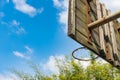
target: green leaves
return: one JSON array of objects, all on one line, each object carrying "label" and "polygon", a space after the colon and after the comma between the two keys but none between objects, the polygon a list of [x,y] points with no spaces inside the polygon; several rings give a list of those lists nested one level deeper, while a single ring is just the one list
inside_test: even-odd
[{"label": "green leaves", "polygon": [[[49,75],[44,75],[43,71],[42,73],[41,70],[40,71],[39,66],[36,65],[31,63],[32,64],[29,64],[32,69],[33,69],[35,74],[33,75],[27,74],[27,73],[15,70],[12,71],[17,75],[17,76],[23,80],[35,80],[33,79],[38,80],[120,80],[120,71],[117,69],[113,67],[109,64],[107,63],[103,63],[99,61],[92,60],[90,64],[90,65],[85,68],[81,65],[82,63],[82,62],[74,60],[74,59],[69,58],[65,57],[67,58],[62,60],[60,59],[56,59],[56,65],[59,69],[59,74],[52,74],[48,76]],[[91,53],[91,58],[95,58],[94,57]]]}]

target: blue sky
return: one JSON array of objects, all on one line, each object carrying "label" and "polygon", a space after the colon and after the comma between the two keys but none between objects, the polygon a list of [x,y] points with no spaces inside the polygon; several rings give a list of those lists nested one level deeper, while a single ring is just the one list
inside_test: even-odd
[{"label": "blue sky", "polygon": [[62,3],[50,0],[4,0],[0,0],[0,38],[1,36],[0,42],[1,46],[0,44],[0,73],[4,72],[5,71],[11,67],[19,68],[24,69],[26,66],[26,61],[28,60],[32,61],[36,63],[42,63],[48,60],[50,56],[63,55],[70,55],[71,51],[81,45],[78,44],[67,36],[67,28],[66,30],[67,24],[67,14],[66,16],[67,10],[67,4],[63,4],[67,2],[65,1],[61,1]]},{"label": "blue sky", "polygon": [[[67,20],[68,4],[68,0],[0,0],[0,38],[1,36],[0,43],[0,79],[2,74],[9,70],[9,68],[14,67],[18,69],[27,70],[27,68],[29,72],[26,61],[32,61],[38,64],[42,64],[44,68],[52,67],[54,67],[49,65],[53,60],[54,63],[54,58],[55,56],[59,58],[59,57],[63,57],[63,55],[70,55],[72,51],[73,50],[81,46],[76,42],[67,36]],[[119,0],[116,0],[113,2],[110,0],[112,4],[105,4],[113,11],[118,10],[120,7],[118,3],[116,2]],[[102,2],[107,3],[107,0],[99,0]],[[47,62],[47,61],[51,61],[51,62]],[[45,66],[47,65],[48,67]]]}]

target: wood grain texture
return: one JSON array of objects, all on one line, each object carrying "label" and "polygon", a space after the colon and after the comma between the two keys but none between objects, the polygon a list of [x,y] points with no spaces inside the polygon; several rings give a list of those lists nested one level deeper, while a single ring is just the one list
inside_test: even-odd
[{"label": "wood grain texture", "polygon": [[[86,23],[87,19],[87,8],[85,2],[85,0],[70,0],[69,5],[69,11],[68,26],[69,26],[68,29],[68,35],[72,38],[74,39],[81,44],[85,46],[91,50],[96,53],[100,53],[98,51],[100,50],[96,48],[99,46],[99,36],[98,29],[96,29],[92,30],[91,34],[92,33],[94,37],[93,36],[92,41],[93,45],[91,45],[86,41],[88,41],[88,37],[86,36],[88,36],[87,29],[87,21]],[[94,4],[92,0],[89,4],[91,12],[90,11],[90,16],[92,16],[90,20],[92,21],[97,19],[96,18],[94,15],[98,15],[96,13],[95,2]]]},{"label": "wood grain texture", "polygon": [[68,20],[69,20],[68,23],[69,28],[68,29],[68,35],[72,37],[74,37],[75,33],[75,0],[69,0],[69,12],[68,17],[69,15]]},{"label": "wood grain texture", "polygon": [[[112,20],[110,23],[109,21],[109,25],[110,29],[109,27],[110,30],[111,40],[113,52],[114,60],[114,65],[116,66],[120,66],[119,60],[120,58],[118,54],[117,41],[117,35],[116,35],[118,31],[116,32],[115,33],[115,28],[113,24],[114,24]],[[110,15],[110,11],[108,11],[109,16]]]},{"label": "wood grain texture", "polygon": [[[92,41],[91,39],[92,46],[89,42],[88,33],[88,26],[89,28],[88,21],[90,20],[91,23],[96,21],[105,16],[108,15],[107,11],[104,5],[102,7],[100,4],[98,1],[98,0],[87,0],[88,1],[88,5],[90,9],[91,10],[87,12],[87,7],[86,0],[75,0],[70,0],[69,5],[69,9],[68,26],[68,35],[76,41],[87,48],[92,51],[96,54],[110,63],[114,66],[119,66],[120,52],[120,32],[118,32],[117,27],[114,25],[116,24],[115,21],[110,22],[106,24],[98,26],[92,29],[89,29]],[[117,63],[115,61],[115,64],[113,63],[116,57],[119,57],[116,59]],[[90,17],[88,20],[88,14]],[[102,54],[106,57],[104,57],[100,54]],[[117,55],[112,55],[115,54]],[[102,50],[104,51],[101,51]]]},{"label": "wood grain texture", "polygon": [[[106,59],[112,62],[113,61],[113,57],[112,46],[110,42],[111,41],[110,34],[110,29],[108,25],[108,23],[107,23],[103,25],[105,38],[106,44]],[[107,11],[104,4],[101,5],[102,11],[102,15],[103,13],[102,17],[108,16],[107,15]]]},{"label": "wood grain texture", "polygon": [[[101,26],[99,26],[99,36],[100,40],[99,38],[100,44],[100,55],[104,57],[106,57],[105,52],[106,54],[106,49],[105,45],[104,34],[103,27]],[[96,0],[96,3],[97,7],[96,5],[97,9],[97,15],[98,19],[101,18],[102,18],[102,14],[101,5],[98,1],[99,0]]]}]

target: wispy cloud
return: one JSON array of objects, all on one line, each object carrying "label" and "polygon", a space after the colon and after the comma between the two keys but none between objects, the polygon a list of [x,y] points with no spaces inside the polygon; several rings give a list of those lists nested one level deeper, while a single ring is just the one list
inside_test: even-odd
[{"label": "wispy cloud", "polygon": [[42,8],[37,9],[37,13],[42,13],[44,10],[43,6]]},{"label": "wispy cloud", "polygon": [[61,7],[62,4],[61,4],[59,0],[53,0],[55,6],[57,7]]},{"label": "wispy cloud", "polygon": [[10,23],[14,26],[19,26],[21,24],[15,20],[14,20]]},{"label": "wispy cloud", "polygon": [[28,51],[26,52],[30,54],[33,53],[33,49],[28,46],[25,46],[25,49]]},{"label": "wispy cloud", "polygon": [[14,32],[17,34],[26,33],[25,29],[22,27],[18,27],[16,31]]},{"label": "wispy cloud", "polygon": [[37,13],[41,13],[43,10],[43,8],[37,10],[36,8],[26,3],[26,0],[12,0],[15,6],[15,10],[16,8],[17,10],[26,14],[32,17],[36,15]]},{"label": "wispy cloud", "polygon": [[7,27],[8,27],[10,32],[7,33],[16,33],[17,35],[24,34],[26,33],[25,29],[21,26],[20,22],[17,21],[17,20],[13,20],[8,22],[2,21],[1,20],[1,24]]},{"label": "wispy cloud", "polygon": [[10,73],[6,73],[4,74],[0,74],[0,80],[21,80],[19,78],[14,75]]},{"label": "wispy cloud", "polygon": [[17,57],[24,58],[25,59],[29,59],[29,57],[25,55],[24,54],[24,53],[16,51],[13,51],[13,54]]},{"label": "wispy cloud", "polygon": [[25,59],[30,59],[31,57],[31,53],[33,53],[33,49],[28,46],[23,47],[27,50],[22,52],[18,51],[13,51],[13,54],[17,57]]},{"label": "wispy cloud", "polygon": [[68,22],[68,1],[70,0],[53,0],[54,6],[61,11],[58,13],[59,18],[58,22],[59,21],[62,26],[62,28],[65,32],[66,34],[67,32],[67,28],[68,24],[67,26]]}]

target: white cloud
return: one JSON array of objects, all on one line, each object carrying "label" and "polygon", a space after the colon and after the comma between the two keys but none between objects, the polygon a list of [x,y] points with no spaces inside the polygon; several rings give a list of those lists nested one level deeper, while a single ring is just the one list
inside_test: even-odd
[{"label": "white cloud", "polygon": [[90,65],[90,61],[79,61],[75,59],[74,61],[77,63],[79,63],[80,62],[82,66],[82,67],[86,69],[88,65],[89,66]]},{"label": "white cloud", "polygon": [[33,53],[33,49],[28,46],[25,46],[25,48],[27,51],[27,53]]},{"label": "white cloud", "polygon": [[61,11],[63,12],[59,13],[59,21],[62,25],[62,27],[65,33],[67,33],[67,28],[68,24],[67,26],[68,15],[68,11]]},{"label": "white cloud", "polygon": [[18,27],[16,31],[14,32],[17,34],[26,33],[25,29],[22,27]]},{"label": "white cloud", "polygon": [[26,33],[25,29],[21,26],[20,22],[16,21],[18,20],[13,20],[9,22],[7,22],[1,21],[1,24],[7,27],[8,27],[10,32],[8,33],[16,33],[17,35],[24,34]]},{"label": "white cloud", "polygon": [[24,58],[25,59],[29,59],[29,57],[25,55],[24,54],[24,53],[16,51],[13,51],[13,54],[17,57]]},{"label": "white cloud", "polygon": [[[55,73],[55,74],[59,74],[59,69],[57,65],[57,63],[61,66],[63,66],[62,68],[64,68],[64,65],[68,65],[66,66],[68,69],[72,69],[72,66],[69,63],[70,60],[69,59],[66,59],[64,55],[59,55],[59,56],[50,56],[48,60],[46,63],[41,64],[41,66],[43,69],[45,73],[47,71],[48,75],[49,73]],[[79,65],[79,62],[84,69],[86,69],[88,65],[89,66],[90,65],[90,61],[81,61],[74,59],[74,62]],[[96,59],[96,62],[101,62],[101,64],[107,63],[106,61],[100,58]],[[63,62],[60,62],[63,61]],[[56,61],[56,60],[58,60]],[[57,62],[58,61],[58,62]]]},{"label": "white cloud", "polygon": [[14,26],[19,26],[21,24],[15,20],[14,20],[10,23]]},{"label": "white cloud", "polygon": [[67,32],[67,26],[68,22],[67,24],[68,20],[68,1],[70,0],[53,0],[54,6],[60,10],[59,14],[58,12],[59,20],[57,20],[61,23],[62,27],[66,34]]},{"label": "white cloud", "polygon": [[[40,9],[38,10],[34,7],[26,3],[26,0],[12,0],[15,6],[15,7],[17,10],[22,12],[32,17],[34,16],[38,13]],[[41,9],[40,13],[44,10],[42,9]]]},{"label": "white cloud", "polygon": [[13,54],[17,57],[25,59],[30,59],[31,57],[31,53],[33,53],[33,49],[28,46],[23,47],[27,50],[23,52],[15,51],[13,51]]},{"label": "white cloud", "polygon": [[26,32],[24,28],[22,26],[21,28],[20,22],[16,21],[17,20],[12,20],[12,23],[11,21],[9,25],[10,27],[12,32],[18,34],[18,35],[21,34],[25,34]]},{"label": "white cloud", "polygon": [[38,13],[42,13],[44,10],[43,6],[42,8],[38,9],[37,11]]},{"label": "white cloud", "polygon": [[7,73],[5,74],[0,74],[0,80],[21,80],[19,78],[12,74]]},{"label": "white cloud", "polygon": [[[90,64],[91,61],[83,61],[75,60],[76,63],[80,62],[82,66],[82,67],[86,69]],[[106,61],[100,58],[98,58],[97,57],[96,62],[100,62],[101,64],[108,63]],[[87,59],[87,58],[86,57],[86,59]]]},{"label": "white cloud", "polygon": [[53,0],[55,6],[60,7],[61,7],[62,4],[61,4],[59,0]]},{"label": "white cloud", "polygon": [[68,1],[70,0],[53,0],[54,6],[58,7],[56,8],[67,9],[68,7]]},{"label": "white cloud", "polygon": [[42,66],[44,70],[52,73],[59,74],[59,68],[58,68],[56,63],[56,59],[63,60],[64,60],[65,57],[62,55],[60,56],[50,56],[48,61],[44,64],[42,64]]},{"label": "white cloud", "polygon": [[26,3],[26,0],[12,0],[15,5],[15,8],[20,11],[24,13],[30,15],[28,16],[32,16],[36,15],[36,11],[38,11],[33,7],[31,6]]}]

